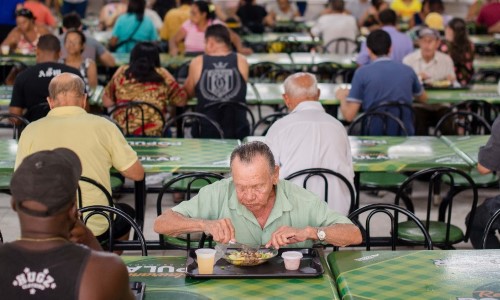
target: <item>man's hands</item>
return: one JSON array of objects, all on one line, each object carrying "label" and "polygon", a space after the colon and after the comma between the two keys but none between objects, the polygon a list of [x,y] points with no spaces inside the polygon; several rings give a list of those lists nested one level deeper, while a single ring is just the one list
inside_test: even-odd
[{"label": "man's hands", "polygon": [[281,226],[272,234],[271,239],[264,247],[268,248],[271,246],[276,249],[278,249],[282,246],[302,242],[306,240],[314,238],[315,231],[313,227],[308,227],[301,229],[296,228],[287,226]]},{"label": "man's hands", "polygon": [[341,101],[342,102],[346,101],[347,98],[349,94],[349,89],[345,88],[338,88],[335,93],[337,99]]},{"label": "man's hands", "polygon": [[213,220],[207,220],[203,221],[203,231],[207,234],[212,235],[214,241],[221,243],[226,244],[230,241],[235,241],[235,231],[231,221],[228,217],[227,219]]}]

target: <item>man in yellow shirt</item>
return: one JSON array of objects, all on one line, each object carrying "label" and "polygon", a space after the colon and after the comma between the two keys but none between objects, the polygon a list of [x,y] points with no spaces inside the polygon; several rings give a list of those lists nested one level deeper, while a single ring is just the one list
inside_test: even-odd
[{"label": "man in yellow shirt", "polygon": [[[52,79],[49,85],[49,93],[48,102],[51,109],[47,116],[33,123],[26,127],[19,141],[15,167],[17,168],[25,157],[35,152],[63,147],[74,151],[81,160],[83,170],[81,175],[95,180],[101,184],[111,193],[110,178],[110,170],[112,166],[125,177],[136,181],[144,179],[144,170],[134,150],[130,147],[120,131],[113,123],[99,116],[88,114],[84,109],[86,102],[85,85],[82,79],[76,75],[68,73],[62,73]],[[81,182],[82,196],[82,205],[109,205],[105,196],[94,186]],[[99,240],[107,238],[108,222],[102,218],[95,217],[90,219],[87,225]],[[123,237],[128,234],[130,227],[123,225],[117,218],[113,226],[115,236]],[[119,208],[125,211],[133,209],[120,204]]]},{"label": "man in yellow shirt", "polygon": [[[181,0],[179,8],[174,8],[168,11],[164,18],[163,26],[160,30],[160,38],[165,41],[167,41],[167,45],[170,38],[174,36],[181,27],[184,22],[189,19],[190,15],[190,7],[194,0]],[[180,49],[182,53],[184,45],[182,44]]]}]

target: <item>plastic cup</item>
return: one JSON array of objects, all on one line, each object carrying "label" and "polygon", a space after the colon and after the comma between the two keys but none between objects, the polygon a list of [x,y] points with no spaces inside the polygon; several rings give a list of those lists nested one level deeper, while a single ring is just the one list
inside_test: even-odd
[{"label": "plastic cup", "polygon": [[197,249],[195,252],[197,256],[197,261],[199,274],[213,274],[214,259],[216,251],[217,250],[213,249],[204,248],[202,249]]},{"label": "plastic cup", "polygon": [[285,251],[287,252],[283,252],[281,256],[284,260],[285,268],[288,270],[295,270],[299,269],[300,265],[301,258],[303,257],[303,253],[296,251]]},{"label": "plastic cup", "polygon": [[1,51],[2,55],[8,55],[10,51],[10,46],[8,45],[2,45],[1,47]]}]

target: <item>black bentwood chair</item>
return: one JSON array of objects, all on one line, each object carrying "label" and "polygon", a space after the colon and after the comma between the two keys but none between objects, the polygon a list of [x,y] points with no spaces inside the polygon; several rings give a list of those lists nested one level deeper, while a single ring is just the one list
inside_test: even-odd
[{"label": "black bentwood chair", "polygon": [[[137,250],[139,247],[143,256],[148,256],[147,251],[146,242],[143,233],[137,224],[128,214],[117,208],[106,206],[97,205],[93,206],[89,206],[78,209],[80,213],[86,214],[83,218],[83,222],[86,224],[90,218],[97,215],[103,217],[107,220],[109,227],[108,234],[108,251],[111,252],[118,250]],[[114,234],[112,225],[116,216],[119,216],[125,220],[131,227],[134,231],[134,235],[139,239],[124,241],[116,240]]]},{"label": "black bentwood chair", "polygon": [[[400,237],[398,231],[399,225],[403,223],[398,223],[399,213],[404,215],[409,219],[405,223],[413,224],[415,233],[422,236],[422,243],[426,249],[431,250],[433,249],[433,243],[430,236],[423,223],[410,211],[394,204],[372,204],[361,208],[360,208],[349,214],[348,218],[359,227],[363,234],[363,242],[359,246],[365,246],[367,251],[370,251],[372,247],[385,247],[390,246],[392,251],[396,251],[396,247],[400,242]],[[371,234],[371,230],[372,218],[377,215],[382,217],[385,215],[389,220],[389,236],[385,237],[373,237]],[[364,226],[360,220],[361,219],[365,219]],[[382,225],[377,225],[378,227]]]}]

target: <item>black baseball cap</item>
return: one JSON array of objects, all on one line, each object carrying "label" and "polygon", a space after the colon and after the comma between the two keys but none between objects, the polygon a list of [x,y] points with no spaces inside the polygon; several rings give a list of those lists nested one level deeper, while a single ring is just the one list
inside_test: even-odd
[{"label": "black baseball cap", "polygon": [[[18,210],[30,215],[41,217],[47,217],[55,214],[75,200],[78,184],[82,171],[82,166],[79,158],[76,153],[69,149],[65,148],[56,148],[58,149],[37,152],[26,157],[15,171],[11,180],[10,188],[13,200]],[[28,201],[38,202],[47,208],[46,210],[34,210],[23,206],[23,202]]]},{"label": "black baseball cap", "polygon": [[20,16],[33,20],[37,19],[36,18],[33,14],[32,11],[26,8],[22,8],[16,11],[16,17]]}]

